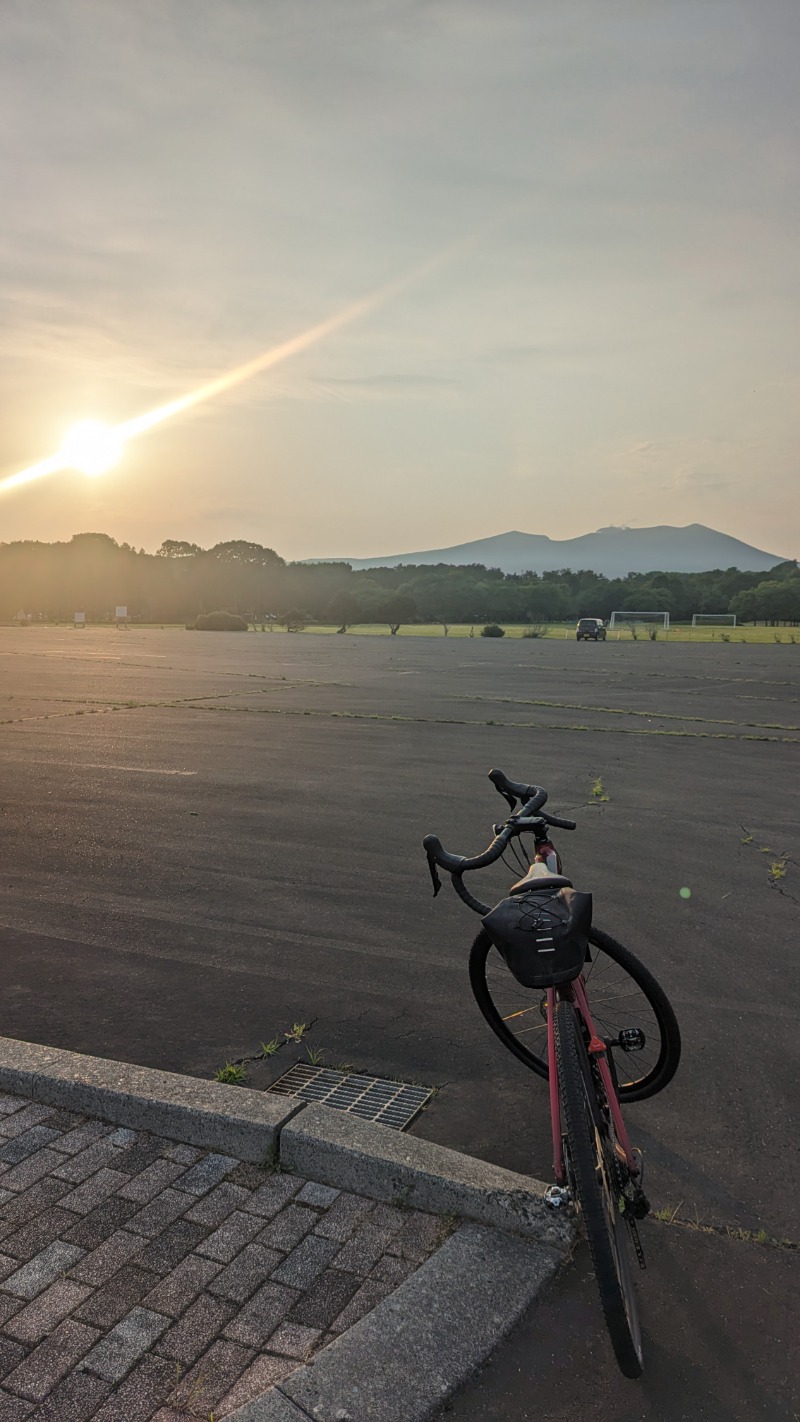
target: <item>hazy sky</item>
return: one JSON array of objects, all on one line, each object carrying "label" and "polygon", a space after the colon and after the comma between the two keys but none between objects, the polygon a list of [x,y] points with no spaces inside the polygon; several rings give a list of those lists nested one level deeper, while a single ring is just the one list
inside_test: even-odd
[{"label": "hazy sky", "polygon": [[9,474],[54,452],[78,419],[128,420],[285,340],[437,255],[440,263],[356,322],[267,373],[131,441],[118,468],[95,480],[67,471],[0,495],[0,540],[101,531],[152,550],[167,536],[209,544],[250,537],[290,557],[375,554],[436,547],[514,528],[566,538],[604,525],[705,522],[783,556],[800,553],[797,483],[800,358],[798,236],[800,4],[789,0],[156,0],[3,0],[0,34],[0,168],[4,216],[0,237],[0,474]]}]

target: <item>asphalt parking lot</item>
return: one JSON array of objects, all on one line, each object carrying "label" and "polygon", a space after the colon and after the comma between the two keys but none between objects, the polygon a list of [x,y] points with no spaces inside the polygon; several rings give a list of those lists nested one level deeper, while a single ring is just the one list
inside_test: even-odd
[{"label": "asphalt parking lot", "polygon": [[[494,1041],[471,999],[465,960],[477,922],[449,891],[433,901],[420,840],[433,829],[449,848],[470,854],[485,845],[504,806],[484,776],[491,765],[548,786],[551,810],[576,817],[580,830],[559,840],[570,877],[595,895],[595,921],[641,955],[669,991],[682,1025],[685,1056],[677,1079],[662,1096],[629,1110],[633,1133],[645,1148],[653,1203],[699,1221],[796,1239],[796,1049],[800,649],[791,646],[513,641],[38,628],[0,630],[3,895],[0,919],[3,973],[0,1033],[173,1070],[206,1075],[300,1022],[313,1023],[305,1041],[325,1059],[440,1087],[438,1096],[412,1129],[437,1141],[546,1178],[550,1174],[546,1089]],[[269,1064],[275,1077],[304,1051],[288,1043]],[[770,865],[785,859],[783,878],[771,884]],[[591,796],[598,776],[607,800]]]}]

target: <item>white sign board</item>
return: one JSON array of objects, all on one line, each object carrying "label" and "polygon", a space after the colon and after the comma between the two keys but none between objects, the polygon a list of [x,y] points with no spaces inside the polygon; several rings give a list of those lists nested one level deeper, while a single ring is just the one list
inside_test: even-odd
[{"label": "white sign board", "polygon": [[75,625],[85,625],[86,616],[85,612],[75,612],[74,617],[74,621]]},{"label": "white sign board", "polygon": [[115,615],[116,619],[120,619],[127,618],[128,614],[127,606],[117,606],[115,610]]}]

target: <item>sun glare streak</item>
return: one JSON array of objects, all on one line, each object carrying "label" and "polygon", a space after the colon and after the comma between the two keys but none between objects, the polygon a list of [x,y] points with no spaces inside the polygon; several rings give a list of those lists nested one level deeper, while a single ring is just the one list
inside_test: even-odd
[{"label": "sun glare streak", "polygon": [[[50,474],[70,468],[78,468],[89,474],[104,472],[119,458],[125,441],[141,434],[188,409],[236,386],[304,351],[384,304],[402,291],[445,265],[507,219],[508,213],[494,218],[490,222],[368,295],[352,303],[324,321],[268,349],[258,356],[218,376],[170,402],[113,427],[86,420],[68,434],[62,448],[58,453],[0,481],[0,494]],[[93,431],[98,449],[104,440],[104,453],[86,454],[80,447],[79,432],[85,433]]]}]

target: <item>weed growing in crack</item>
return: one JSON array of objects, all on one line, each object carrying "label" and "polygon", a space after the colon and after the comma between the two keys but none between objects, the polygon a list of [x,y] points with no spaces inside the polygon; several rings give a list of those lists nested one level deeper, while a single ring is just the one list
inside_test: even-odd
[{"label": "weed growing in crack", "polygon": [[308,1029],[309,1024],[304,1022],[297,1022],[292,1025],[291,1029],[284,1033],[284,1038],[298,1043],[302,1041],[304,1036]]},{"label": "weed growing in crack", "polygon": [[243,1066],[237,1063],[226,1062],[224,1066],[215,1073],[214,1078],[217,1082],[228,1084],[243,1084],[246,1079],[246,1073]]},{"label": "weed growing in crack", "polygon": [[260,1054],[261,1058],[268,1058],[274,1055],[279,1049],[281,1045],[280,1039],[276,1037],[269,1042],[260,1044]]},{"label": "weed growing in crack", "polygon": [[605,789],[601,778],[597,777],[594,781],[591,790],[591,797],[596,802],[609,802],[609,796],[605,793]]}]

